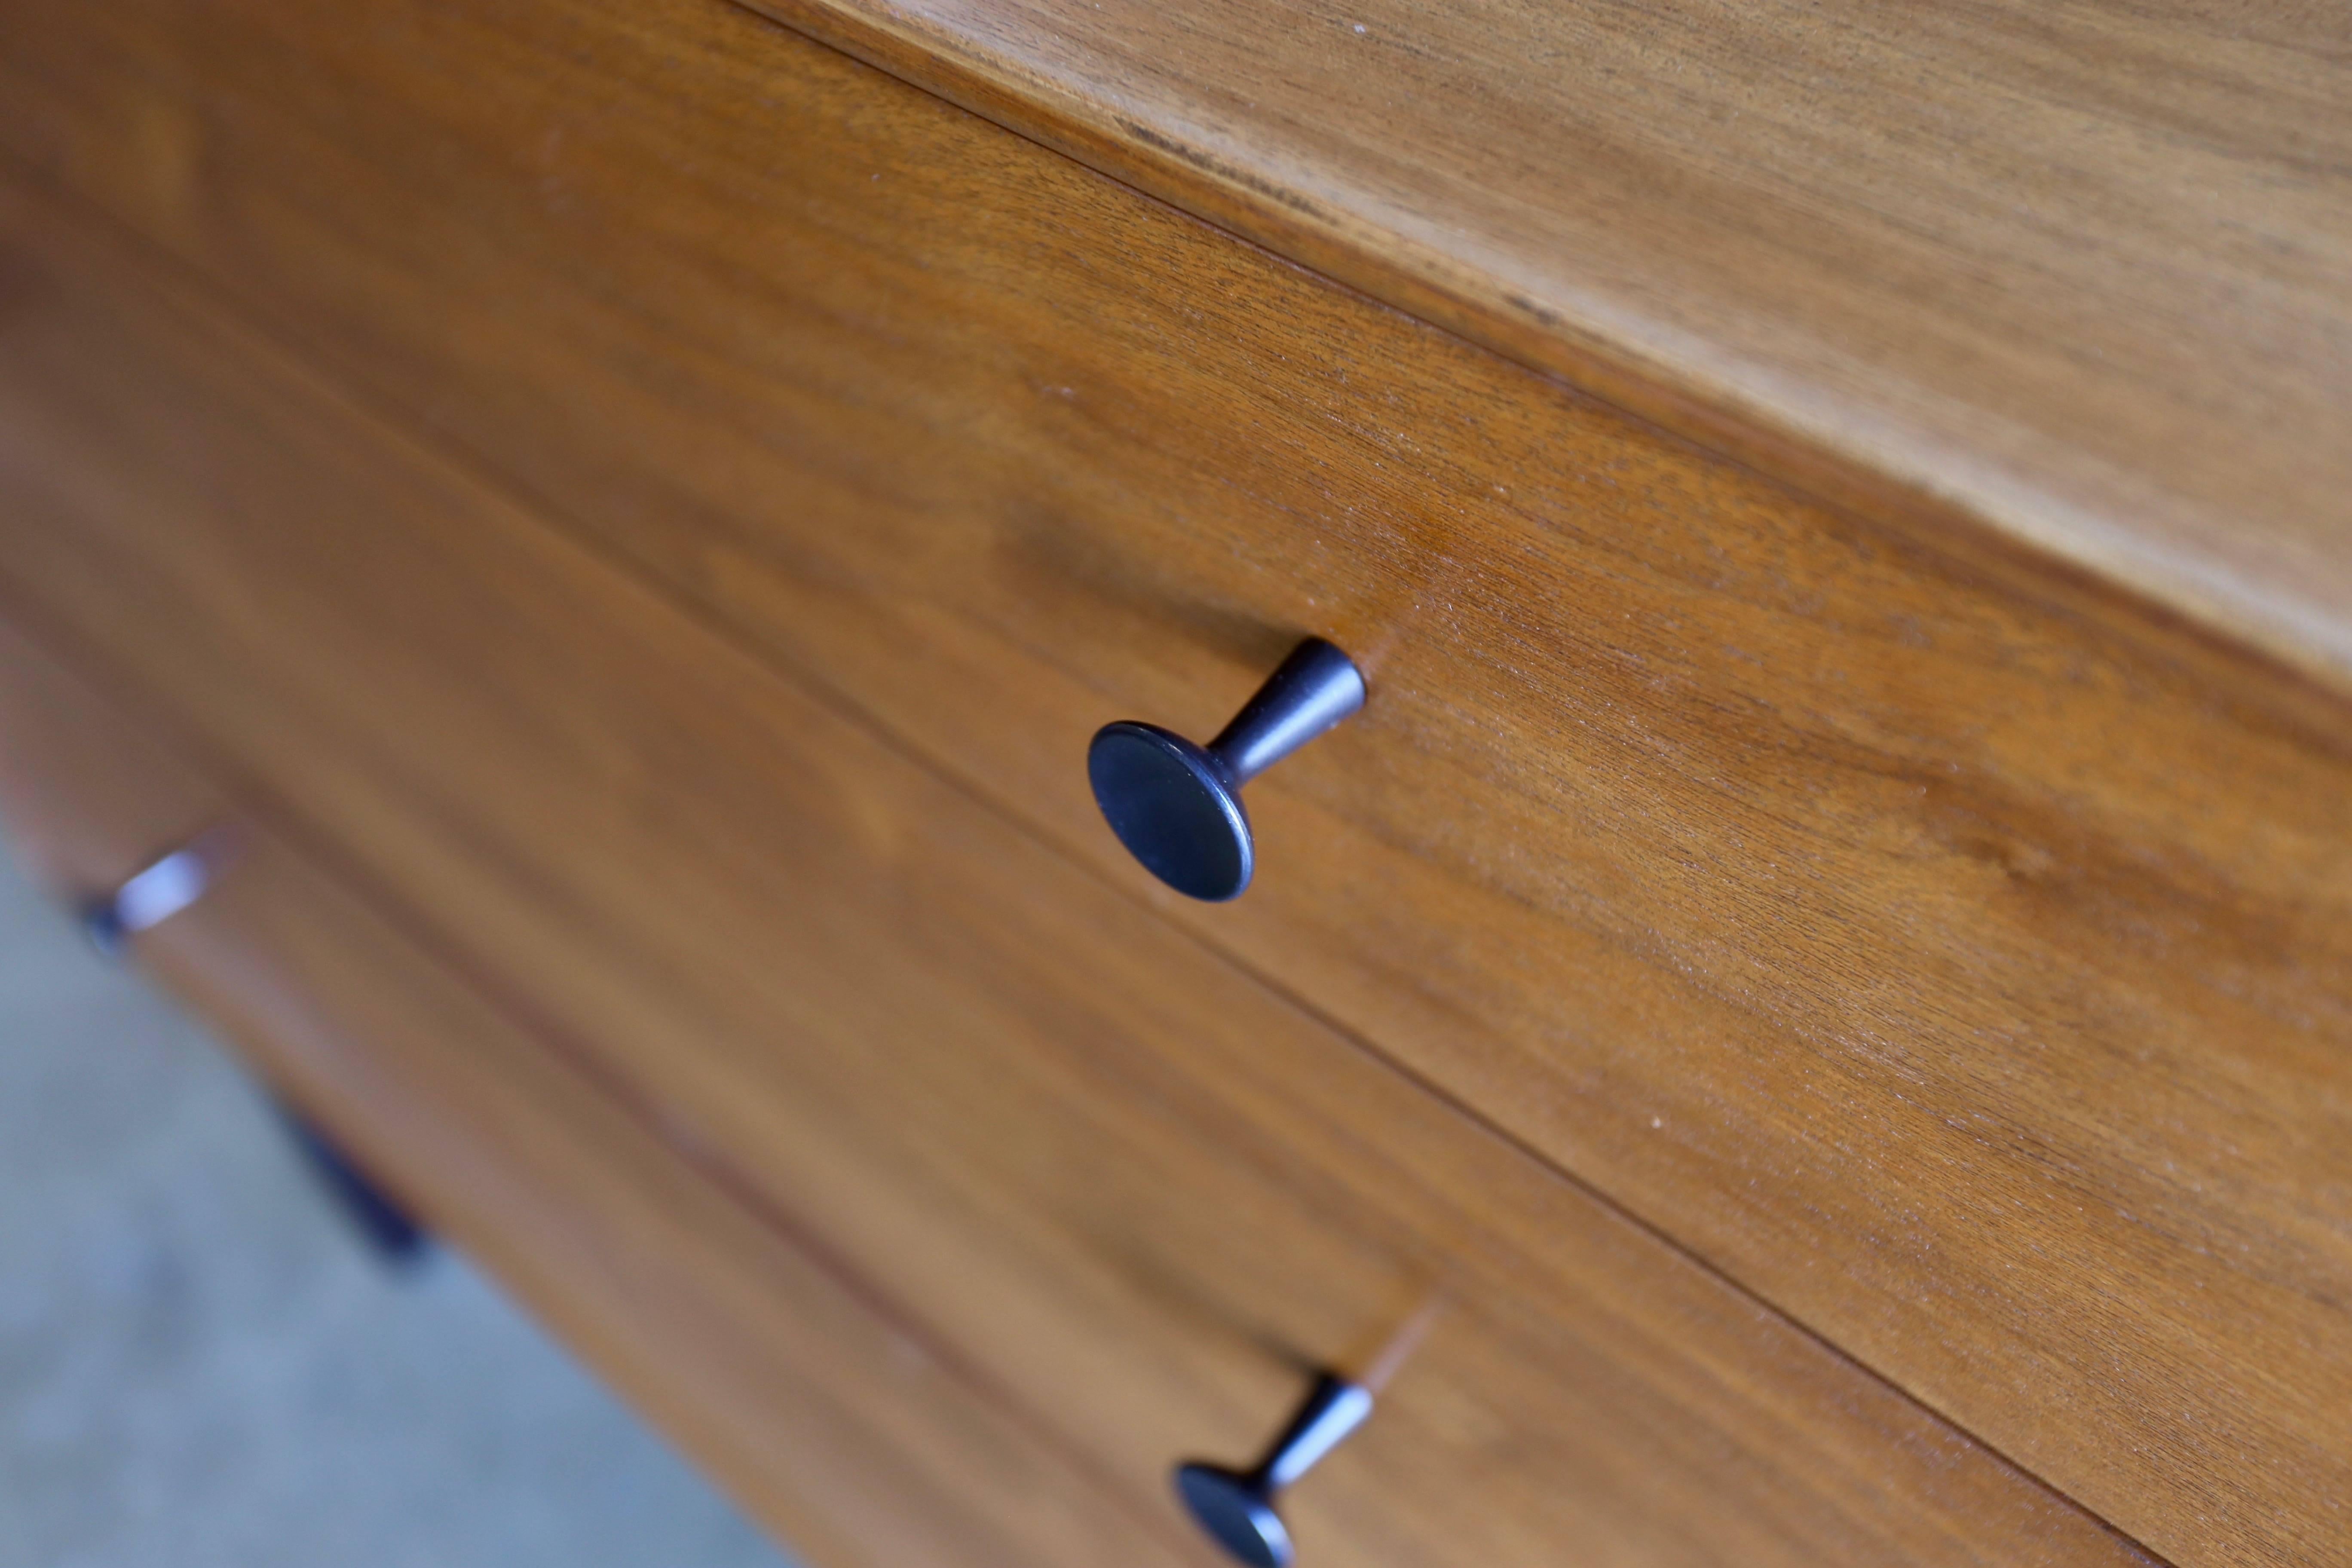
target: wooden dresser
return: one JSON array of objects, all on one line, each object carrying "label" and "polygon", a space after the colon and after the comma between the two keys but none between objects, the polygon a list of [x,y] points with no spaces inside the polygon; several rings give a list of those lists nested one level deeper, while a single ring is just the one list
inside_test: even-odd
[{"label": "wooden dresser", "polygon": [[[1302,1568],[2352,1563],[2352,59],[2341,15],[2228,5],[1367,0],[1339,10],[1203,0],[0,0],[0,799],[16,847],[73,908],[186,847],[203,896],[130,921],[129,947],[410,1205],[478,1258],[815,1568],[1207,1568],[1224,1560],[1170,1482],[1179,1460],[1247,1468],[1320,1376],[1371,1394],[1370,1417],[1277,1499]],[[1164,887],[1113,835],[1088,776],[1089,737],[1122,719],[1204,741],[1310,636],[1352,658],[1363,707],[1248,786],[1249,890],[1205,902]]]}]

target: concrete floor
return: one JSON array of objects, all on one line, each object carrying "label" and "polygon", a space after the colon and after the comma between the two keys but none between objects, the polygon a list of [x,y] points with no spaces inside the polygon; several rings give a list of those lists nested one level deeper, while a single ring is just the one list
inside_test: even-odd
[{"label": "concrete floor", "polygon": [[129,973],[102,963],[0,858],[0,1568],[434,1568],[634,1565],[780,1568],[782,1560],[715,1493],[458,1258],[440,1254],[405,1275],[380,1265],[330,1205],[251,1084],[204,1035]]}]

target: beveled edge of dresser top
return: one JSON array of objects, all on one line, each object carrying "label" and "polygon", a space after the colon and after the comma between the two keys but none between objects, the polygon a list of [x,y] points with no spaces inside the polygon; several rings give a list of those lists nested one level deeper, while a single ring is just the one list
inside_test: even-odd
[{"label": "beveled edge of dresser top", "polygon": [[1630,2],[1357,0],[1337,9],[1198,0],[737,0],[1328,276],[1839,505],[1990,567],[2295,673],[2339,726],[2352,676],[2352,58],[2278,17],[2230,17],[2221,0],[2189,0],[2165,17],[2000,0],[1957,13],[1917,3],[1683,0],[1667,11]]}]

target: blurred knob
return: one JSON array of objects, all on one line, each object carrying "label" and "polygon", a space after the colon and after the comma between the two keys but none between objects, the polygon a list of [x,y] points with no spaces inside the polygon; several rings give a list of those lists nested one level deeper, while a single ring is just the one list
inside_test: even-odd
[{"label": "blurred knob", "polygon": [[144,931],[194,904],[211,885],[218,847],[209,834],[160,858],[122,881],[111,893],[86,902],[79,911],[82,927],[90,942],[109,957],[121,955],[130,936]]},{"label": "blurred knob", "polygon": [[1199,1462],[1182,1463],[1174,1473],[1179,1497],[1202,1530],[1237,1561],[1253,1568],[1288,1568],[1295,1557],[1291,1538],[1275,1505],[1277,1498],[1370,1415],[1375,1399],[1369,1388],[1324,1373],[1264,1458],[1245,1471]]}]

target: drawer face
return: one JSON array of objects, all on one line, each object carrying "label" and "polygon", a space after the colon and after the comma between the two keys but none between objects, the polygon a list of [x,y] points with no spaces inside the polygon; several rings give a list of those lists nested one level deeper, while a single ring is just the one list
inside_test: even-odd
[{"label": "drawer face", "polygon": [[388,921],[248,814],[234,813],[206,778],[12,628],[0,622],[0,799],[11,844],[66,888],[100,888],[159,848],[157,823],[226,827],[238,847],[204,899],[138,939],[138,955],[237,1042],[279,1091],[300,1102],[652,1415],[813,1563],[1006,1568],[1136,1563],[1174,1568],[1197,1557],[1104,1497],[1079,1468],[978,1394],[868,1299],[720,1190],[645,1123]]},{"label": "drawer face", "polygon": [[2352,1119],[2346,1089],[2352,774],[2342,742],[2092,597],[2040,600],[1836,520],[1444,337],[1339,293],[952,110],[716,4],[399,3],[379,33],[321,4],[25,1],[0,21],[8,142],[616,555],[883,727],[899,745],[1143,899],[1157,897],[1098,825],[1076,761],[1094,725],[1125,715],[1207,733],[1299,632],[1332,635],[1372,671],[1365,715],[1252,788],[1263,867],[1239,905],[1161,910],[2142,1538],[2187,1561],[2323,1556],[2352,1545],[2343,1409],[2352,1405]]},{"label": "drawer face", "polygon": [[0,821],[8,828],[11,852],[21,858],[38,883],[64,901],[78,905],[116,887],[150,861],[185,844],[229,815],[226,798],[206,780],[142,736],[138,721],[93,700],[87,687],[69,677],[13,629],[0,623]]},{"label": "drawer face", "polygon": [[1442,1315],[1372,1423],[1296,1494],[1295,1525],[1323,1564],[1640,1563],[2125,1563],[2130,1544],[1929,1413],[1275,994],[1135,900],[545,525],[370,418],[264,344],[132,272],[121,254],[20,193],[0,213],[25,300],[1,341],[0,603],[20,598],[117,661],[252,780],[256,795],[515,996],[716,1173],[803,1229],[1087,1465],[1156,1532],[1191,1542],[1166,1492],[1178,1457],[1247,1458],[1318,1363],[1349,1363],[1432,1300]]}]

